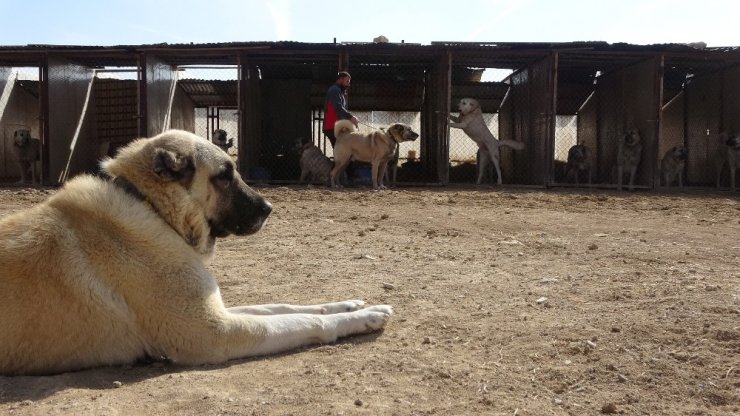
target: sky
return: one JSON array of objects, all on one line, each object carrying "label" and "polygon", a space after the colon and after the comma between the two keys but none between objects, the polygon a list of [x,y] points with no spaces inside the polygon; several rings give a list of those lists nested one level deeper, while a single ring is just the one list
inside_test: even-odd
[{"label": "sky", "polygon": [[383,35],[393,42],[428,44],[434,41],[481,42],[556,42],[589,41],[623,42],[637,44],[706,42],[709,46],[740,46],[740,1],[710,0],[692,2],[660,0],[583,1],[573,0],[475,0],[461,1],[374,0],[364,1],[338,0],[232,0],[130,1],[0,0],[0,11],[4,17],[0,32],[0,46],[40,44],[100,46],[124,45],[272,41],[290,41],[315,43],[348,42],[371,42],[376,36]]}]

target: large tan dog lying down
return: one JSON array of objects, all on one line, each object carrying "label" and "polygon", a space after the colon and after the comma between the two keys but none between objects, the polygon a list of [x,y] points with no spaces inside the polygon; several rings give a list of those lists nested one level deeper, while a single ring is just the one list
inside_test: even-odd
[{"label": "large tan dog lying down", "polygon": [[132,363],[141,357],[165,358],[177,364],[190,365],[220,363],[230,359],[274,353],[313,343],[330,343],[340,337],[382,329],[393,312],[389,305],[365,307],[364,302],[355,300],[309,306],[275,305],[224,307],[217,283],[204,264],[213,253],[215,239],[231,234],[246,235],[260,231],[272,209],[270,204],[242,181],[231,158],[215,145],[186,131],[172,130],[150,139],[138,139],[119,151],[118,155],[101,163],[110,180],[84,175],[70,181],[45,202],[0,220],[0,369],[0,375],[47,374],[98,366]]}]

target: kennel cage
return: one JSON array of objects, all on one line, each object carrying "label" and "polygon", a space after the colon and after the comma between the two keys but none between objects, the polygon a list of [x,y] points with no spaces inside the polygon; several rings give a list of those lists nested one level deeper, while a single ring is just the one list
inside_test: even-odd
[{"label": "kennel cage", "polygon": [[[500,49],[492,51],[487,44],[453,43],[438,43],[452,49],[450,110],[455,116],[459,114],[458,102],[463,98],[473,98],[479,102],[485,120],[494,137],[500,140],[510,140],[522,143],[525,149],[519,150],[500,145],[500,166],[503,184],[542,186],[546,185],[546,154],[550,151],[553,111],[552,106],[553,82],[552,77],[553,57],[551,52],[539,44],[497,44]],[[450,183],[475,183],[478,175],[479,156],[478,147],[461,129],[450,128]],[[496,183],[497,179],[492,165],[488,164],[490,169],[483,174],[484,183]]]},{"label": "kennel cage", "polygon": [[[3,142],[0,148],[0,180],[4,184],[18,184],[21,178],[21,168],[15,155],[14,147],[15,132],[22,129],[29,130],[32,137],[41,140],[42,136],[40,88],[41,68],[37,66],[24,66],[23,62],[12,63],[8,62],[6,66],[0,67],[0,134]],[[38,176],[42,177],[40,160],[32,166]]]},{"label": "kennel cage", "polygon": [[[640,136],[640,159],[634,182],[636,188],[649,188],[653,186],[659,130],[660,89],[659,76],[660,60],[650,51],[635,51],[627,52],[616,50],[606,51],[598,49],[607,45],[598,45],[594,48],[557,52],[557,78],[556,109],[557,119],[552,157],[553,167],[550,184],[554,186],[574,186],[578,172],[574,170],[566,171],[568,152],[573,145],[585,145],[591,152],[592,186],[615,187],[618,182],[617,156],[619,144],[629,129],[636,129]],[[580,177],[580,186],[588,186],[586,178]],[[629,175],[625,173],[623,183],[628,184]]]}]

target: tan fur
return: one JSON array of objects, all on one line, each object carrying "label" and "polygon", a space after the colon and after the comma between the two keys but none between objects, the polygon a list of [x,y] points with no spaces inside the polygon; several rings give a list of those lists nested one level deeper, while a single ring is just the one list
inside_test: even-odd
[{"label": "tan fur", "polygon": [[566,177],[573,176],[576,184],[579,185],[580,178],[580,172],[586,172],[588,180],[588,185],[592,186],[592,154],[590,149],[586,145],[578,144],[573,146],[569,149],[566,167]]},{"label": "tan fur", "polygon": [[460,116],[449,115],[451,122],[449,127],[462,129],[478,146],[480,151],[477,184],[481,184],[484,175],[487,170],[488,161],[492,162],[497,173],[497,181],[500,186],[502,183],[502,176],[500,168],[500,152],[499,147],[506,146],[517,150],[521,150],[525,147],[523,142],[511,140],[497,140],[488,128],[483,117],[483,113],[477,100],[470,98],[462,98],[459,103]]},{"label": "tan fur", "polygon": [[299,182],[302,183],[310,178],[311,180],[315,181],[328,182],[330,177],[331,170],[334,166],[332,161],[315,145],[312,143],[308,143],[300,149],[299,165],[301,172]]},{"label": "tan fur", "polygon": [[32,184],[40,183],[37,177],[36,170],[36,162],[40,160],[41,141],[37,138],[32,138],[30,130],[26,129],[22,129],[14,131],[14,139],[13,146],[14,156],[19,167],[21,176],[18,183],[27,183],[29,174],[30,174]]},{"label": "tan fur", "polygon": [[629,180],[628,182],[629,190],[633,190],[636,174],[641,158],[642,146],[641,137],[639,131],[635,129],[629,129],[622,135],[618,141],[617,164],[617,189],[621,190],[623,186],[624,173],[629,173]]},{"label": "tan fur", "polygon": [[354,126],[349,120],[340,120],[335,125],[334,129],[337,140],[334,149],[334,167],[331,172],[331,187],[339,187],[339,178],[351,161],[369,162],[371,166],[372,184],[374,189],[384,189],[383,179],[385,175],[388,162],[394,158],[397,143],[416,140],[418,134],[412,130],[410,126],[397,123],[390,126],[385,132],[377,130],[367,134],[356,133]]},{"label": "tan fur", "polygon": [[317,342],[331,342],[342,336],[374,330],[383,326],[393,311],[386,305],[364,308],[364,302],[356,300],[308,306],[275,305],[224,307],[217,283],[205,267],[217,237],[252,234],[261,229],[272,206],[242,181],[230,157],[213,144],[188,132],[172,130],[150,139],[139,139],[119,151],[116,157],[101,164],[112,180],[84,175],[73,179],[43,203],[0,219],[0,375],[47,374],[98,366],[131,363],[142,357],[166,358],[180,364],[219,363],[234,358],[274,353]]},{"label": "tan fur", "polygon": [[722,132],[719,136],[720,144],[716,158],[717,162],[716,177],[716,186],[719,190],[720,186],[721,171],[726,163],[728,165],[730,178],[730,188],[733,193],[736,189],[736,173],[739,168],[740,170],[740,134],[729,134],[726,132]]},{"label": "tan fur", "polygon": [[677,177],[679,187],[683,190],[683,173],[686,163],[687,151],[685,147],[681,146],[674,146],[666,152],[661,160],[661,175],[663,179],[663,185],[669,188]]}]

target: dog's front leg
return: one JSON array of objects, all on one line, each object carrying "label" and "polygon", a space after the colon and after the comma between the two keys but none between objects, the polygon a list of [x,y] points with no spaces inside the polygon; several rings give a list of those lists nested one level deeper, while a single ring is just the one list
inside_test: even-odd
[{"label": "dog's front leg", "polygon": [[345,170],[348,166],[352,159],[348,159],[345,161],[336,161],[334,166],[330,172],[330,183],[332,188],[340,188],[341,186],[339,179],[339,175],[343,174]]},{"label": "dog's front leg", "polygon": [[466,119],[463,115],[459,115],[461,116],[456,118],[451,118],[454,122],[450,123],[449,126],[453,128],[458,128],[463,129],[463,130],[469,126],[470,122],[470,118]]},{"label": "dog's front leg", "polygon": [[379,189],[382,184],[382,179],[383,171],[380,170],[380,162],[373,161],[371,165],[371,176],[373,189]]},{"label": "dog's front leg", "polygon": [[20,168],[20,178],[18,182],[20,184],[25,183],[27,180],[27,172],[25,164],[23,162],[19,162],[18,164]]},{"label": "dog's front leg", "polygon": [[624,173],[623,168],[620,164],[617,168],[617,188],[618,190],[622,190],[623,176]]},{"label": "dog's front leg", "polygon": [[299,314],[256,316],[248,317],[256,323],[261,342],[250,347],[245,351],[235,351],[235,358],[242,356],[252,356],[272,354],[290,350],[306,345],[335,342],[338,338],[375,331],[383,328],[393,312],[391,307],[387,305],[378,305],[352,312],[327,315]]},{"label": "dog's front leg", "polygon": [[634,166],[630,168],[629,191],[630,189],[630,191],[634,190],[634,181],[636,174],[637,167],[635,166]]},{"label": "dog's front leg", "polygon": [[378,186],[379,184],[379,189],[386,189],[384,182],[388,168],[388,161],[383,161],[378,164],[377,180]]},{"label": "dog's front leg", "polygon": [[735,184],[736,184],[735,180],[736,168],[732,166],[729,168],[730,174],[730,178],[731,188],[730,188],[732,192],[734,192],[736,188]]},{"label": "dog's front leg", "polygon": [[232,313],[240,313],[254,315],[296,314],[297,313],[325,315],[338,313],[351,312],[361,309],[365,306],[365,302],[361,300],[348,300],[339,302],[311,305],[272,304],[260,305],[254,305],[233,307],[226,309]]},{"label": "dog's front leg", "polygon": [[724,164],[724,162],[719,162],[717,167],[716,168],[716,189],[720,189],[721,179],[721,174]]}]

